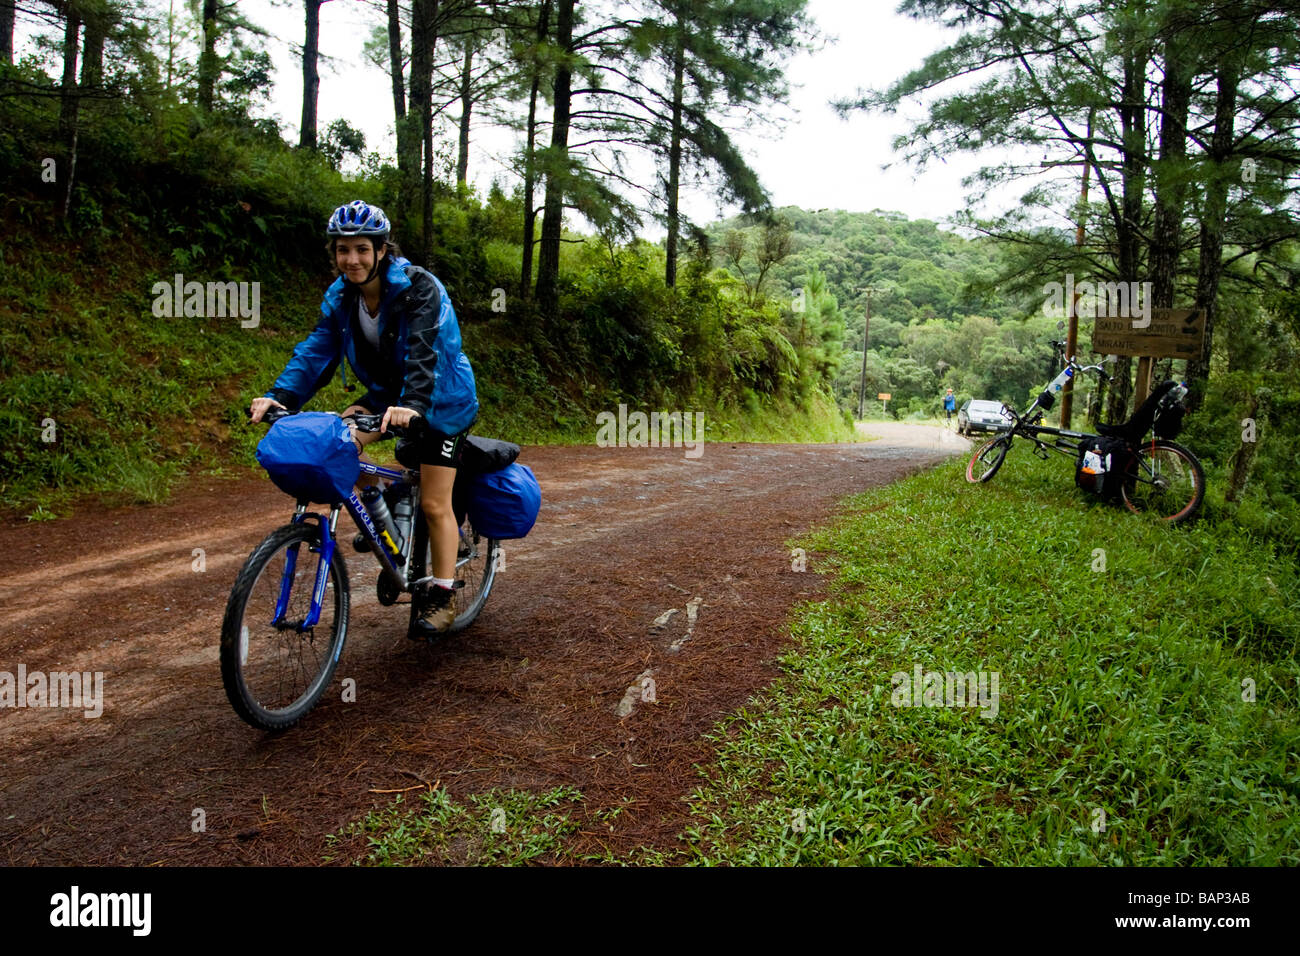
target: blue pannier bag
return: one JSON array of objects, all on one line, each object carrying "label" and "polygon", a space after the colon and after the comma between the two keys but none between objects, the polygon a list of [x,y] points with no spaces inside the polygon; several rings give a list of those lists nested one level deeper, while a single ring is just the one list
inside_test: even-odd
[{"label": "blue pannier bag", "polygon": [[529,466],[513,463],[503,469],[476,475],[473,480],[468,508],[469,516],[475,530],[486,537],[500,539],[522,538],[531,530],[539,513],[541,500],[540,487]]},{"label": "blue pannier bag", "polygon": [[347,424],[338,416],[319,412],[306,412],[284,417],[275,422],[257,446],[256,458],[279,489],[295,498],[314,502],[333,503],[349,496],[360,473],[359,458]]}]

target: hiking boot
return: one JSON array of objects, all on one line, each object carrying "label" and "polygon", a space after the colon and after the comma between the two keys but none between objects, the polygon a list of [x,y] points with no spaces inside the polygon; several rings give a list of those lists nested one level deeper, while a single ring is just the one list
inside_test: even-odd
[{"label": "hiking boot", "polygon": [[[447,630],[455,618],[455,610],[452,605],[454,590],[436,585],[429,585],[420,599],[421,606],[418,615],[412,623],[408,636],[413,640],[432,640]],[[463,586],[463,582],[457,582],[457,586]]]}]

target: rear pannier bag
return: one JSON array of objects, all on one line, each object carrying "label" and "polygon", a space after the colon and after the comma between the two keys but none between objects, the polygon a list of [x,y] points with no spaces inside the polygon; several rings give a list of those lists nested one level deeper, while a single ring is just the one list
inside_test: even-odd
[{"label": "rear pannier bag", "polygon": [[1108,438],[1093,438],[1083,441],[1080,445],[1075,480],[1078,487],[1092,494],[1109,499],[1119,499],[1122,480],[1131,462],[1131,454],[1123,440]]},{"label": "rear pannier bag", "polygon": [[315,412],[306,412],[284,417],[275,422],[257,446],[256,457],[278,488],[297,499],[330,504],[345,498],[351,493],[360,472],[358,453],[347,424],[337,415]]},{"label": "rear pannier bag", "polygon": [[528,466],[513,463],[502,469],[474,476],[468,508],[469,516],[475,530],[486,537],[499,539],[522,538],[531,530],[538,516],[541,501],[540,488],[532,471]]}]

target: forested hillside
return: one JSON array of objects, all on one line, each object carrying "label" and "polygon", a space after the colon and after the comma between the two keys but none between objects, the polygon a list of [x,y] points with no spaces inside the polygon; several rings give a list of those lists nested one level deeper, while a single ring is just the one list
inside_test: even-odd
[{"label": "forested hillside", "polygon": [[[600,5],[581,3],[415,3],[374,24],[391,42],[397,155],[380,156],[345,121],[316,129],[317,86],[308,81],[296,144],[265,113],[270,61],[254,47],[260,30],[231,7],[204,4],[197,14],[116,0],[84,0],[70,5],[18,4],[37,31],[37,52],[14,60],[14,21],[0,22],[0,91],[8,117],[0,135],[0,266],[0,373],[4,378],[0,495],[5,507],[40,517],[62,512],[73,495],[88,491],[157,501],[186,468],[248,462],[256,430],[242,426],[241,409],[265,389],[317,318],[319,297],[332,278],[323,249],[325,223],[334,206],[360,196],[387,209],[406,255],[442,278],[454,302],[478,380],[482,431],[522,440],[594,441],[596,413],[618,406],[705,411],[709,437],[848,437],[850,433],[831,399],[834,365],[808,365],[776,315],[734,295],[698,248],[681,243],[675,177],[688,168],[757,211],[768,199],[718,122],[761,101],[783,98],[782,60],[810,31],[799,1],[767,0],[737,10],[726,4],[650,4],[639,19],[604,26]],[[518,124],[521,148],[507,170],[516,185],[482,194],[467,181],[465,162],[477,116]],[[160,312],[154,288],[181,282],[259,284],[259,315],[236,317],[204,306]],[[663,190],[637,205],[617,191],[621,152],[639,150],[664,169]],[[458,131],[459,155],[454,165],[432,140],[434,126]],[[669,239],[657,247],[635,236],[647,217],[666,223]],[[432,106],[450,90],[461,93],[456,123]],[[309,15],[303,77],[316,74],[314,27]],[[347,399],[335,382],[317,402],[331,408]],[[444,68],[442,57],[454,51],[461,70]],[[651,81],[681,75],[666,93]]]},{"label": "forested hillside", "polygon": [[895,212],[852,213],[841,210],[809,211],[791,207],[777,210],[778,227],[771,229],[736,219],[713,225],[707,231],[716,261],[735,278],[745,294],[782,303],[789,314],[793,336],[818,340],[827,356],[838,354],[835,394],[842,408],[856,411],[862,376],[862,346],[867,292],[871,309],[866,376],[867,410],[880,410],[877,393],[891,393],[890,414],[933,415],[940,410],[943,391],[951,386],[960,398],[996,398],[1019,406],[1051,376],[1052,340],[1063,337],[1056,319],[1041,314],[1041,297],[1011,296],[997,290],[995,278],[1005,266],[1003,250],[987,239],[966,239],[929,221],[911,221]]}]

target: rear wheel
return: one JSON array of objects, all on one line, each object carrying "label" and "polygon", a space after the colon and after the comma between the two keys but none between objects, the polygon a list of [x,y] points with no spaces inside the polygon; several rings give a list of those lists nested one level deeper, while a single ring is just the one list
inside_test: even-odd
[{"label": "rear wheel", "polygon": [[1194,455],[1185,447],[1169,441],[1159,440],[1137,448],[1137,457],[1122,486],[1122,496],[1127,508],[1136,513],[1148,513],[1173,525],[1194,517],[1203,502],[1205,481],[1202,467]]},{"label": "rear wheel", "polygon": [[1011,436],[1005,435],[991,439],[980,446],[974,451],[968,463],[967,472],[967,481],[974,483],[987,482],[996,474],[1006,456],[1011,443]]},{"label": "rear wheel", "polygon": [[304,522],[284,526],[271,533],[251,554],[238,574],[229,598],[223,622],[220,655],[223,683],[232,706],[247,723],[265,730],[281,730],[293,725],[312,709],[328,686],[344,646],[349,614],[349,594],[345,563],[337,546],[327,571],[319,619],[314,625],[306,626],[320,564],[321,530],[316,524]]},{"label": "rear wheel", "polygon": [[[455,633],[468,627],[479,614],[491,591],[501,554],[499,541],[478,534],[467,515],[460,523],[455,578],[464,584],[456,590],[452,602],[455,617],[444,633]],[[432,556],[427,531],[423,527],[417,531],[414,542],[421,552],[412,560],[411,579],[417,580],[427,575],[432,564]],[[417,591],[412,600],[410,622],[412,628],[423,610],[421,593]]]}]

